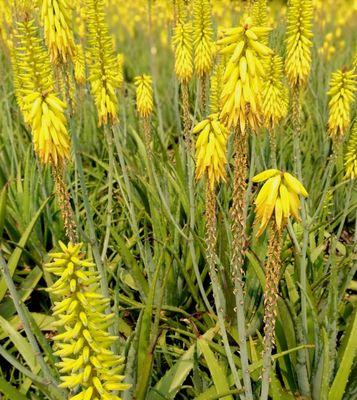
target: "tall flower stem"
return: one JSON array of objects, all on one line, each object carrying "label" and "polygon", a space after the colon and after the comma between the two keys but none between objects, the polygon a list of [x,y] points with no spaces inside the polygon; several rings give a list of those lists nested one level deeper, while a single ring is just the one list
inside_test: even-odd
[{"label": "tall flower stem", "polygon": [[183,127],[184,139],[186,147],[187,155],[191,154],[191,140],[190,133],[191,123],[190,119],[189,102],[189,92],[188,83],[184,82],[183,82],[181,86],[182,94],[182,105],[183,123]]},{"label": "tall flower stem", "polygon": [[73,211],[70,202],[70,195],[67,189],[66,184],[64,180],[64,174],[65,168],[63,164],[59,164],[52,167],[52,173],[55,184],[55,190],[63,221],[67,238],[73,243],[78,243],[78,234],[76,228],[76,223],[74,217]]},{"label": "tall flower stem", "polygon": [[270,150],[271,154],[270,156],[271,160],[272,168],[277,168],[277,150],[276,133],[274,129],[275,128],[273,128],[269,130],[270,146]]},{"label": "tall flower stem", "polygon": [[244,306],[243,273],[243,268],[245,256],[247,238],[246,237],[246,195],[247,185],[246,180],[248,172],[247,167],[247,135],[245,131],[237,130],[234,137],[235,156],[234,165],[233,202],[231,210],[232,228],[232,256],[231,260],[232,276],[234,284],[234,292],[236,303],[237,325],[241,360],[245,393],[247,399],[253,399],[250,375],[248,369],[249,365],[246,335],[246,326]]},{"label": "tall flower stem", "polygon": [[[294,132],[293,135],[294,157],[294,166],[295,172],[301,182],[302,180],[302,168],[300,144],[301,132],[301,106],[300,99],[301,89],[299,85],[295,85],[292,90],[292,120]],[[302,200],[302,211],[301,211],[303,230],[303,235],[301,251],[299,255],[300,277],[301,292],[306,293],[307,281],[307,252],[309,229],[307,224],[306,205],[304,200]],[[299,351],[299,358],[304,366],[300,370],[303,375],[299,381],[301,393],[306,396],[310,394],[310,389],[306,383],[308,382],[307,369],[307,351],[303,349]],[[307,336],[307,300],[305,296],[301,294],[301,318],[304,337],[306,342]]]},{"label": "tall flower stem", "polygon": [[282,235],[280,230],[274,225],[271,230],[270,235],[268,249],[268,260],[265,269],[266,282],[264,290],[264,347],[263,360],[262,379],[261,400],[267,400],[269,391],[270,375],[272,360],[272,349],[274,345],[275,326],[277,310],[278,288],[279,283],[281,262],[280,255],[282,247]]},{"label": "tall flower stem", "polygon": [[108,167],[108,192],[107,209],[106,228],[103,245],[101,257],[103,264],[105,261],[106,253],[108,248],[110,236],[113,208],[113,181],[114,159],[113,139],[111,130],[106,124],[104,127],[104,132],[108,147],[109,164]]},{"label": "tall flower stem", "polygon": [[207,255],[207,261],[209,269],[209,273],[213,291],[214,298],[218,319],[218,321],[227,358],[232,372],[235,384],[238,390],[243,388],[242,387],[233,358],[225,326],[224,307],[224,297],[220,285],[216,269],[217,262],[216,249],[216,244],[217,240],[216,233],[216,200],[214,190],[211,186],[209,181],[207,178],[206,195],[206,233]]}]

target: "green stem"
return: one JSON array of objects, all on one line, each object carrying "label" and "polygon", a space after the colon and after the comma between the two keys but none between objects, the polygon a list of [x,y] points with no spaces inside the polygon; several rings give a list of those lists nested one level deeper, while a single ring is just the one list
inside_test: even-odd
[{"label": "green stem", "polygon": [[110,237],[111,226],[113,209],[113,177],[114,161],[113,142],[112,133],[108,126],[104,126],[104,132],[106,139],[108,147],[109,162],[108,173],[108,192],[107,209],[106,228],[103,245],[101,257],[102,262],[105,262],[106,253],[108,248]]}]

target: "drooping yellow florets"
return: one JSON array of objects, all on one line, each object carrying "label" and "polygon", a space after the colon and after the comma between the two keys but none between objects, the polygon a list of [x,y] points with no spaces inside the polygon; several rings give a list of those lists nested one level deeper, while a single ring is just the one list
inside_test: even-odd
[{"label": "drooping yellow florets", "polygon": [[16,43],[15,50],[17,62],[17,69],[21,85],[19,92],[22,96],[22,106],[25,122],[31,126],[35,151],[43,163],[51,163],[55,165],[69,158],[70,152],[70,141],[66,124],[67,124],[64,112],[65,108],[65,104],[54,94],[54,84],[51,67],[47,53],[38,34],[38,29],[33,20],[30,21],[26,20],[17,24]]},{"label": "drooping yellow florets", "polygon": [[44,28],[45,39],[50,53],[51,61],[55,63],[61,62],[67,62],[67,60],[73,56],[75,49],[73,34],[71,27],[72,17],[72,7],[67,0],[42,0],[41,18]]},{"label": "drooping yellow florets", "polygon": [[346,173],[345,175],[347,179],[356,179],[357,177],[357,121],[355,121],[353,125],[349,139],[347,143],[347,148],[345,156],[345,167]]},{"label": "drooping yellow florets", "polygon": [[175,59],[175,72],[178,79],[183,83],[187,83],[192,78],[193,72],[193,59],[192,55],[193,51],[192,28],[192,24],[187,19],[187,9],[184,0],[178,0],[176,7],[176,22],[173,33],[172,41],[174,49]]},{"label": "drooping yellow florets", "polygon": [[196,179],[200,179],[206,172],[212,191],[214,186],[222,180],[225,181],[226,177],[225,167],[227,162],[226,157],[226,149],[228,134],[227,129],[220,123],[217,113],[211,115],[206,119],[197,124],[193,130],[193,133],[199,134],[196,144],[196,158],[197,162],[196,169]]},{"label": "drooping yellow florets", "polygon": [[256,236],[260,236],[266,228],[272,216],[275,211],[275,220],[277,228],[280,230],[284,227],[291,214],[297,221],[300,221],[299,209],[301,208],[299,194],[307,198],[308,194],[302,183],[287,172],[282,172],[276,169],[269,169],[253,177],[252,182],[261,182],[266,181],[260,190],[255,201],[256,207],[256,217],[260,225]]},{"label": "drooping yellow florets", "polygon": [[76,44],[73,58],[74,70],[74,76],[77,83],[81,85],[85,83],[86,79],[85,68],[85,61],[83,49],[81,45],[77,45]]},{"label": "drooping yellow florets", "polygon": [[329,110],[328,131],[331,137],[343,136],[350,124],[350,109],[354,99],[354,95],[357,87],[357,75],[355,75],[353,70],[338,70],[332,74],[328,94],[331,98],[329,102]]},{"label": "drooping yellow florets", "polygon": [[213,33],[211,17],[211,6],[209,0],[194,0],[193,7],[193,33],[194,55],[194,60],[195,70],[198,76],[202,77],[210,71],[213,61]]},{"label": "drooping yellow florets", "polygon": [[98,114],[98,125],[117,122],[118,104],[115,90],[120,86],[117,77],[117,61],[114,53],[112,39],[109,33],[105,17],[103,0],[86,0],[87,14],[88,45],[89,61],[89,80],[91,84],[91,88]]},{"label": "drooping yellow florets", "polygon": [[313,12],[312,0],[290,0],[288,6],[287,30],[286,35],[286,56],[285,67],[287,76],[291,86],[302,85],[306,84],[310,71],[311,66],[312,26],[312,10]]},{"label": "drooping yellow florets", "polygon": [[259,125],[262,112],[261,107],[261,100],[262,78],[264,75],[264,70],[262,59],[273,51],[259,41],[260,37],[270,31],[270,28],[252,26],[251,18],[246,18],[241,27],[226,29],[224,38],[219,40],[218,44],[223,47],[220,53],[230,57],[225,69],[224,78],[224,86],[221,96],[222,102],[221,119],[228,128],[240,126],[241,130],[244,131],[247,124],[253,129],[256,129]]},{"label": "drooping yellow florets", "polygon": [[125,390],[130,386],[122,382],[124,378],[122,373],[124,359],[111,351],[110,346],[118,339],[108,333],[108,329],[113,323],[114,314],[105,314],[105,309],[109,306],[110,300],[101,296],[99,288],[99,277],[94,265],[90,259],[85,259],[81,250],[82,244],[73,245],[69,242],[68,247],[59,241],[61,252],[50,253],[51,262],[45,265],[46,271],[60,277],[48,290],[60,299],[53,306],[53,313],[57,318],[56,325],[62,329],[54,338],[56,351],[55,355],[59,356],[62,360],[57,364],[60,369],[62,383],[60,387],[72,389],[79,388],[79,393],[73,396],[70,400],[121,400],[114,392]]},{"label": "drooping yellow florets", "polygon": [[152,84],[152,80],[151,76],[147,75],[142,75],[134,78],[134,82],[137,88],[136,91],[136,103],[138,112],[141,117],[146,118],[150,116],[153,110],[153,99]]},{"label": "drooping yellow florets", "polygon": [[283,66],[281,57],[275,53],[267,57],[264,63],[265,63],[266,76],[264,77],[263,92],[262,91],[263,99],[262,107],[265,124],[272,129],[280,120],[286,116],[288,109],[288,90],[283,83]]}]

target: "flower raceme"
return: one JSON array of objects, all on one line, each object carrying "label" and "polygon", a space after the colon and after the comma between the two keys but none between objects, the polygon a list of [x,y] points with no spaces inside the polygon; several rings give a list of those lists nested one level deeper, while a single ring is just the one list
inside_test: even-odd
[{"label": "flower raceme", "polygon": [[265,124],[269,127],[272,128],[282,119],[286,116],[288,109],[288,90],[283,83],[283,66],[281,57],[276,54],[270,54],[264,61],[266,72],[266,76],[264,77],[264,81],[262,95],[263,98],[262,107]]},{"label": "flower raceme", "polygon": [[357,75],[355,75],[353,70],[338,70],[332,74],[328,95],[330,96],[329,107],[328,131],[330,136],[335,137],[344,135],[348,128],[350,123],[350,109],[353,102],[355,93],[357,86]]},{"label": "flower raceme", "polygon": [[54,83],[51,66],[49,61],[47,52],[43,46],[38,33],[38,29],[33,20],[25,20],[17,24],[15,52],[17,63],[16,70],[21,86],[18,91],[22,98],[21,106],[24,116],[25,122],[31,126],[33,137],[34,148],[41,161],[46,164],[49,163],[56,165],[70,158],[70,140],[67,128],[67,122],[65,116],[65,105],[54,93]]},{"label": "flower raceme", "polygon": [[148,75],[142,75],[134,78],[134,82],[136,86],[136,102],[138,113],[142,118],[148,118],[152,114],[153,108],[153,101],[152,82],[152,78]]},{"label": "flower raceme", "polygon": [[66,62],[74,55],[75,48],[73,32],[70,26],[72,18],[72,8],[67,0],[42,0],[41,19],[44,26],[44,33],[47,46],[50,54],[51,62],[56,63],[61,62]]},{"label": "flower raceme", "polygon": [[313,12],[312,0],[290,0],[288,4],[287,30],[286,33],[286,55],[285,68],[288,79],[291,86],[301,85],[305,85],[310,72],[311,65],[312,29],[312,10]]},{"label": "flower raceme", "polygon": [[121,374],[124,359],[111,351],[110,346],[117,338],[108,334],[108,329],[113,322],[114,314],[105,314],[105,310],[109,304],[109,299],[103,297],[99,291],[99,277],[94,268],[95,266],[90,259],[85,259],[82,251],[81,253],[82,244],[65,244],[58,242],[62,251],[50,253],[52,261],[44,265],[45,269],[60,278],[47,290],[61,300],[55,302],[53,313],[57,318],[56,325],[61,329],[54,339],[56,350],[54,354],[60,357],[61,361],[57,364],[60,369],[62,383],[60,387],[72,389],[79,388],[79,393],[73,396],[70,400],[121,400],[114,392],[125,390],[130,386],[122,382],[124,378]]},{"label": "flower raceme", "polygon": [[345,175],[347,179],[351,179],[352,180],[357,178],[357,121],[355,121],[352,128],[351,132],[350,137],[347,143],[347,150],[345,156],[345,167],[346,173]]},{"label": "flower raceme", "polygon": [[222,107],[220,117],[222,121],[228,128],[241,126],[240,127],[243,132],[248,124],[254,130],[259,126],[261,117],[261,94],[262,78],[265,74],[262,59],[266,56],[272,53],[272,50],[258,40],[258,39],[272,29],[265,27],[256,27],[252,26],[251,19],[247,18],[241,27],[231,28],[224,31],[225,36],[216,43],[221,47],[220,53],[229,56],[223,79],[224,83],[221,95]]},{"label": "flower raceme", "polygon": [[213,49],[214,43],[212,37],[213,37],[213,33],[211,17],[211,6],[209,0],[194,0],[193,5],[193,34],[194,56],[194,62],[195,70],[198,76],[202,77],[210,71],[213,61]]},{"label": "flower raceme", "polygon": [[[268,26],[268,17],[267,0],[255,0],[252,6],[252,17],[254,26],[260,26],[264,27]],[[260,40],[263,44],[267,44],[268,42],[268,32],[265,34],[261,35]]]},{"label": "flower raceme", "polygon": [[91,84],[91,88],[98,114],[98,125],[100,126],[104,124],[117,122],[118,118],[118,103],[115,91],[119,86],[117,75],[117,60],[114,53],[112,39],[109,34],[108,26],[105,20],[104,7],[104,0],[86,0],[87,14],[88,45],[89,61],[89,80]]},{"label": "flower raceme", "polygon": [[228,131],[220,122],[218,118],[218,113],[210,115],[208,118],[200,122],[194,127],[193,132],[195,134],[199,134],[196,144],[196,158],[197,162],[196,169],[196,179],[200,179],[206,172],[212,191],[214,188],[221,180],[226,181],[226,174],[225,167],[227,162],[226,157],[226,148],[228,135]]},{"label": "flower raceme", "polygon": [[274,212],[276,225],[279,230],[283,228],[287,222],[288,218],[292,215],[297,221],[300,221],[299,209],[301,208],[299,195],[307,198],[308,194],[301,182],[287,172],[282,172],[276,169],[268,169],[252,178],[252,182],[261,182],[266,181],[260,190],[255,201],[256,209],[256,217],[260,225],[257,232],[257,237],[263,233],[267,226]]}]

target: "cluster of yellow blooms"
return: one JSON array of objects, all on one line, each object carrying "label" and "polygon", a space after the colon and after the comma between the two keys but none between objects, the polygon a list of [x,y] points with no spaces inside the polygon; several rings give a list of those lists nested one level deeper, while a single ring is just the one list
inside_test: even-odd
[{"label": "cluster of yellow blooms", "polygon": [[63,62],[67,62],[69,58],[72,58],[75,50],[73,31],[70,26],[72,22],[72,9],[66,0],[42,0],[41,19],[44,26],[44,34],[46,42],[50,55],[51,61],[54,63]]},{"label": "cluster of yellow blooms", "polygon": [[286,116],[288,109],[288,89],[283,83],[283,65],[281,57],[275,53],[267,57],[265,61],[265,67],[266,73],[264,80],[262,95],[263,98],[262,107],[265,124],[269,127],[272,128],[282,119]]},{"label": "cluster of yellow blooms", "polygon": [[311,64],[312,30],[312,12],[313,8],[312,4],[312,0],[290,0],[288,10],[286,41],[286,64],[285,62],[286,73],[291,86],[301,85],[301,86],[305,85],[310,72]]},{"label": "cluster of yellow blooms", "polygon": [[114,52],[112,40],[109,33],[107,24],[105,20],[104,5],[104,0],[86,0],[87,14],[88,46],[88,54],[89,80],[91,84],[91,88],[98,114],[98,122],[99,126],[109,123],[113,123],[117,121],[118,105],[116,90],[119,86],[117,75],[117,60]]},{"label": "cluster of yellow blooms", "polygon": [[151,76],[147,75],[142,75],[134,78],[134,82],[137,88],[136,91],[136,102],[138,113],[142,118],[148,118],[152,114],[153,108],[153,99],[152,84],[152,80]]},{"label": "cluster of yellow blooms", "polygon": [[347,149],[345,157],[345,166],[346,174],[345,174],[347,179],[352,179],[352,180],[357,178],[357,121],[355,121],[352,128],[351,132],[350,137],[347,144]]},{"label": "cluster of yellow blooms", "polygon": [[331,98],[329,102],[329,110],[328,131],[331,137],[343,136],[348,128],[350,123],[350,109],[353,101],[357,86],[357,75],[355,75],[353,70],[338,70],[332,74],[328,94]]},{"label": "cluster of yellow blooms", "polygon": [[[268,23],[268,19],[267,0],[255,0],[252,6],[252,18],[254,26],[260,26],[264,27],[269,26]],[[260,41],[265,44],[269,43],[268,42],[268,31],[266,34],[262,34],[260,37]]]},{"label": "cluster of yellow blooms", "polygon": [[307,197],[308,193],[302,184],[294,177],[289,173],[280,171],[276,169],[268,169],[252,178],[252,182],[261,182],[266,181],[260,190],[255,200],[256,208],[256,218],[261,223],[257,232],[257,236],[260,236],[266,228],[272,216],[273,212],[275,213],[275,222],[278,229],[282,230],[291,214],[297,221],[300,221],[299,209],[301,208],[299,195]]},{"label": "cluster of yellow blooms", "polygon": [[51,163],[56,165],[69,158],[70,146],[70,141],[66,125],[67,124],[64,112],[65,108],[65,104],[54,94],[54,83],[52,75],[52,70],[46,50],[43,46],[38,33],[38,29],[33,20],[25,20],[17,23],[16,42],[14,50],[17,62],[17,75],[19,83],[19,92],[18,96],[22,96],[22,101],[19,105],[22,109],[24,116],[25,122],[31,126],[35,151],[43,163]]},{"label": "cluster of yellow blooms", "polygon": [[200,179],[206,172],[210,185],[212,191],[216,184],[222,180],[225,181],[226,175],[225,167],[227,162],[226,157],[226,147],[228,135],[228,131],[220,122],[218,113],[209,115],[205,120],[200,122],[194,127],[193,132],[195,134],[199,134],[196,144],[196,156],[197,160],[196,171],[196,179]]},{"label": "cluster of yellow blooms", "polygon": [[222,121],[228,128],[240,126],[241,130],[244,132],[247,124],[254,130],[259,126],[262,111],[261,108],[261,79],[264,74],[263,58],[272,53],[272,50],[258,40],[262,35],[266,35],[271,29],[266,27],[253,27],[251,18],[245,18],[241,27],[231,28],[224,31],[224,37],[217,42],[222,48],[219,53],[229,56],[224,75],[224,84],[221,96],[222,102],[222,108],[220,116]]},{"label": "cluster of yellow blooms", "polygon": [[60,278],[47,290],[54,295],[60,298],[53,307],[53,313],[59,320],[55,323],[61,330],[54,338],[56,350],[54,354],[62,358],[58,365],[62,374],[60,387],[72,389],[80,388],[80,392],[72,397],[71,400],[121,400],[115,392],[125,390],[130,386],[122,382],[124,377],[121,373],[123,369],[123,357],[115,355],[109,348],[118,338],[110,335],[107,330],[113,323],[114,314],[104,314],[110,302],[99,293],[99,277],[94,268],[95,266],[90,259],[85,259],[82,251],[81,253],[82,244],[65,244],[59,242],[61,252],[50,253],[52,261],[44,265],[45,269]]},{"label": "cluster of yellow blooms", "polygon": [[213,61],[213,49],[214,45],[213,40],[213,33],[211,17],[211,8],[209,0],[194,0],[193,7],[193,31],[194,59],[195,71],[198,77],[202,77],[210,71]]}]

